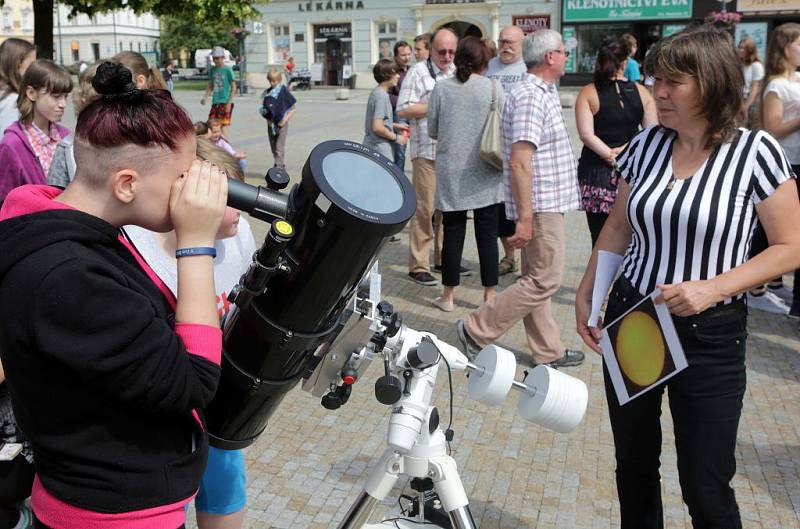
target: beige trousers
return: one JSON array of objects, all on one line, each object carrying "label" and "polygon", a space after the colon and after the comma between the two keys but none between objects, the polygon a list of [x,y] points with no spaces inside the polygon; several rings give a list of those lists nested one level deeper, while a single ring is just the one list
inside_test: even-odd
[{"label": "beige trousers", "polygon": [[523,274],[518,281],[498,294],[470,315],[465,324],[466,330],[477,344],[483,347],[498,339],[519,320],[523,320],[528,344],[536,363],[547,363],[563,357],[565,349],[560,337],[560,330],[551,313],[550,298],[559,290],[563,275],[565,247],[564,215],[560,213],[534,213],[533,226],[533,238],[522,250],[521,270]]},{"label": "beige trousers", "polygon": [[[409,272],[431,272],[430,257],[431,246],[434,245],[434,264],[441,264],[441,252],[443,240],[442,215],[439,210],[434,211],[434,202],[436,190],[435,162],[424,158],[414,158],[412,162],[413,170],[413,183],[417,200],[417,209],[409,224]],[[435,233],[432,223],[432,217],[435,225]]]}]

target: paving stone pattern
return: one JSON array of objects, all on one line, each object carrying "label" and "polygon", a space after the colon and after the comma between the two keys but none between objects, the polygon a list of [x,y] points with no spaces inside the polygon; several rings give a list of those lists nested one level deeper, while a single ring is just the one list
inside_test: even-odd
[{"label": "paving stone pattern", "polygon": [[[600,357],[589,353],[586,364],[565,371],[585,381],[589,388],[589,404],[584,422],[571,435],[559,435],[521,420],[516,410],[517,396],[513,393],[501,407],[491,408],[468,399],[465,375],[454,373],[454,428],[457,434],[452,446],[476,521],[481,528],[618,528],[619,512],[616,500],[612,438],[606,409]],[[356,385],[349,403],[334,413],[322,408],[318,400],[298,389],[291,391],[259,440],[246,451],[249,501],[245,528],[318,529],[335,527],[360,491],[372,465],[384,451],[389,410],[373,398],[373,382],[383,371],[376,362]],[[785,318],[758,312],[750,316],[747,363],[748,383],[737,449],[738,471],[734,484],[745,529],[799,528],[800,510],[800,335],[797,324]],[[459,287],[455,312],[446,315],[431,305],[441,288],[420,286],[407,280],[407,232],[399,243],[388,243],[381,255],[384,297],[403,313],[409,326],[434,332],[441,338],[456,345],[455,322],[477,308],[482,298],[477,257],[471,225],[465,247],[464,263],[476,272]],[[300,105],[289,136],[288,168],[296,178],[309,150],[321,140],[335,138],[361,139],[367,91],[352,91],[351,101],[334,102],[332,91],[314,90],[298,94]],[[573,299],[591,248],[584,217],[578,212],[567,215],[567,264],[562,289],[553,297],[553,309],[567,347],[583,348],[574,328]],[[252,180],[271,164],[263,122],[256,112],[258,100],[252,95],[238,98],[232,131],[232,145],[248,150]],[[690,528],[691,522],[680,496],[671,421],[665,398],[663,419],[662,488],[667,528]],[[519,379],[529,360],[521,324],[516,325],[500,342],[517,352]],[[200,94],[179,92],[177,97],[196,119],[204,119],[207,109],[196,104]],[[447,420],[447,378],[440,376],[435,401]],[[579,153],[572,111],[564,111]],[[401,491],[399,486],[385,502],[388,510]],[[501,288],[509,285],[515,277],[501,277]],[[265,228],[253,222],[258,240]],[[193,512],[189,517],[189,527],[194,527]]]}]

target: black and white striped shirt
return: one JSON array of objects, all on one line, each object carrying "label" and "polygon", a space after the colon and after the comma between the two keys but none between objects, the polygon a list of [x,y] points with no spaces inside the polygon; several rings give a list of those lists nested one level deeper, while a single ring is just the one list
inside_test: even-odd
[{"label": "black and white striped shirt", "polygon": [[731,142],[718,146],[695,174],[685,180],[674,180],[672,172],[672,149],[676,135],[673,131],[656,125],[641,132],[633,138],[617,161],[621,176],[632,186],[626,212],[632,229],[632,239],[623,262],[623,274],[642,295],[648,295],[660,284],[673,284],[685,281],[709,279],[742,264],[747,258],[751,236],[757,221],[755,205],[770,196],[780,184],[794,176],[783,151],[775,139],[763,131],[740,130]]}]

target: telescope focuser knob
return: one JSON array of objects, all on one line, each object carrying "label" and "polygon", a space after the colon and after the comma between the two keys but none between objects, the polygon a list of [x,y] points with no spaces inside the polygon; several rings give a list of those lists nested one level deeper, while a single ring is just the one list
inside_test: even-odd
[{"label": "telescope focuser knob", "polygon": [[392,375],[384,375],[377,380],[375,384],[375,391],[376,399],[381,403],[385,405],[392,405],[396,403],[401,399],[403,392],[401,381],[396,377]]},{"label": "telescope focuser knob", "polygon": [[265,176],[265,178],[268,188],[275,191],[281,190],[287,187],[290,181],[290,175],[283,169],[278,167],[270,168]]},{"label": "telescope focuser knob", "polygon": [[332,391],[323,396],[321,402],[324,408],[331,410],[336,410],[346,403],[349,399],[352,389],[350,385],[344,384],[337,387]]}]

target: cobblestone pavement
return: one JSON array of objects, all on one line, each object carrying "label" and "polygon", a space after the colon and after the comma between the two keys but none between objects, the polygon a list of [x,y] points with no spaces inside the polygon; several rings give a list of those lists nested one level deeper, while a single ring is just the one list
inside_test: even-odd
[{"label": "cobblestone pavement", "polygon": [[[606,410],[600,358],[590,353],[585,364],[565,371],[587,382],[590,394],[586,418],[576,431],[568,435],[558,435],[520,419],[513,393],[501,407],[490,408],[468,399],[464,374],[454,373],[454,455],[470,499],[473,514],[480,528],[591,528],[618,527],[619,517],[614,481],[613,444]],[[375,364],[355,386],[350,403],[334,413],[324,410],[316,399],[296,388],[288,395],[263,436],[246,451],[249,501],[246,528],[335,528],[362,487],[370,468],[384,450],[388,419],[387,408],[375,401],[372,385],[382,370]],[[800,528],[800,336],[796,322],[758,312],[751,315],[747,357],[748,383],[737,449],[738,473],[733,483],[746,529]],[[407,232],[399,243],[388,243],[381,256],[384,296],[405,314],[405,321],[412,327],[432,332],[456,345],[455,321],[477,308],[482,297],[478,274],[464,279],[454,313],[446,314],[430,305],[441,287],[422,287],[406,279]],[[314,144],[332,138],[360,139],[367,91],[354,92],[351,101],[334,102],[331,90],[314,90],[298,94],[300,105],[288,140],[288,168],[295,176]],[[591,248],[588,231],[581,213],[567,215],[567,262],[563,286],[553,299],[555,317],[562,325],[562,336],[567,347],[583,348],[574,330],[573,298]],[[232,145],[248,150],[252,180],[271,164],[263,122],[256,112],[257,98],[253,95],[238,98],[232,130]],[[680,497],[671,422],[665,400],[662,484],[667,528],[692,527]],[[501,344],[518,352],[518,380],[529,359],[521,323],[503,337]],[[200,93],[178,92],[178,98],[196,119],[204,119],[207,109],[198,105]],[[477,256],[471,230],[465,246],[465,264],[477,272]],[[435,401],[447,418],[447,377],[440,377]],[[574,134],[574,117],[568,108],[564,112]],[[387,499],[387,508],[398,498],[399,487]],[[500,286],[507,286],[515,279],[505,275]],[[265,229],[253,222],[258,239]]]}]

